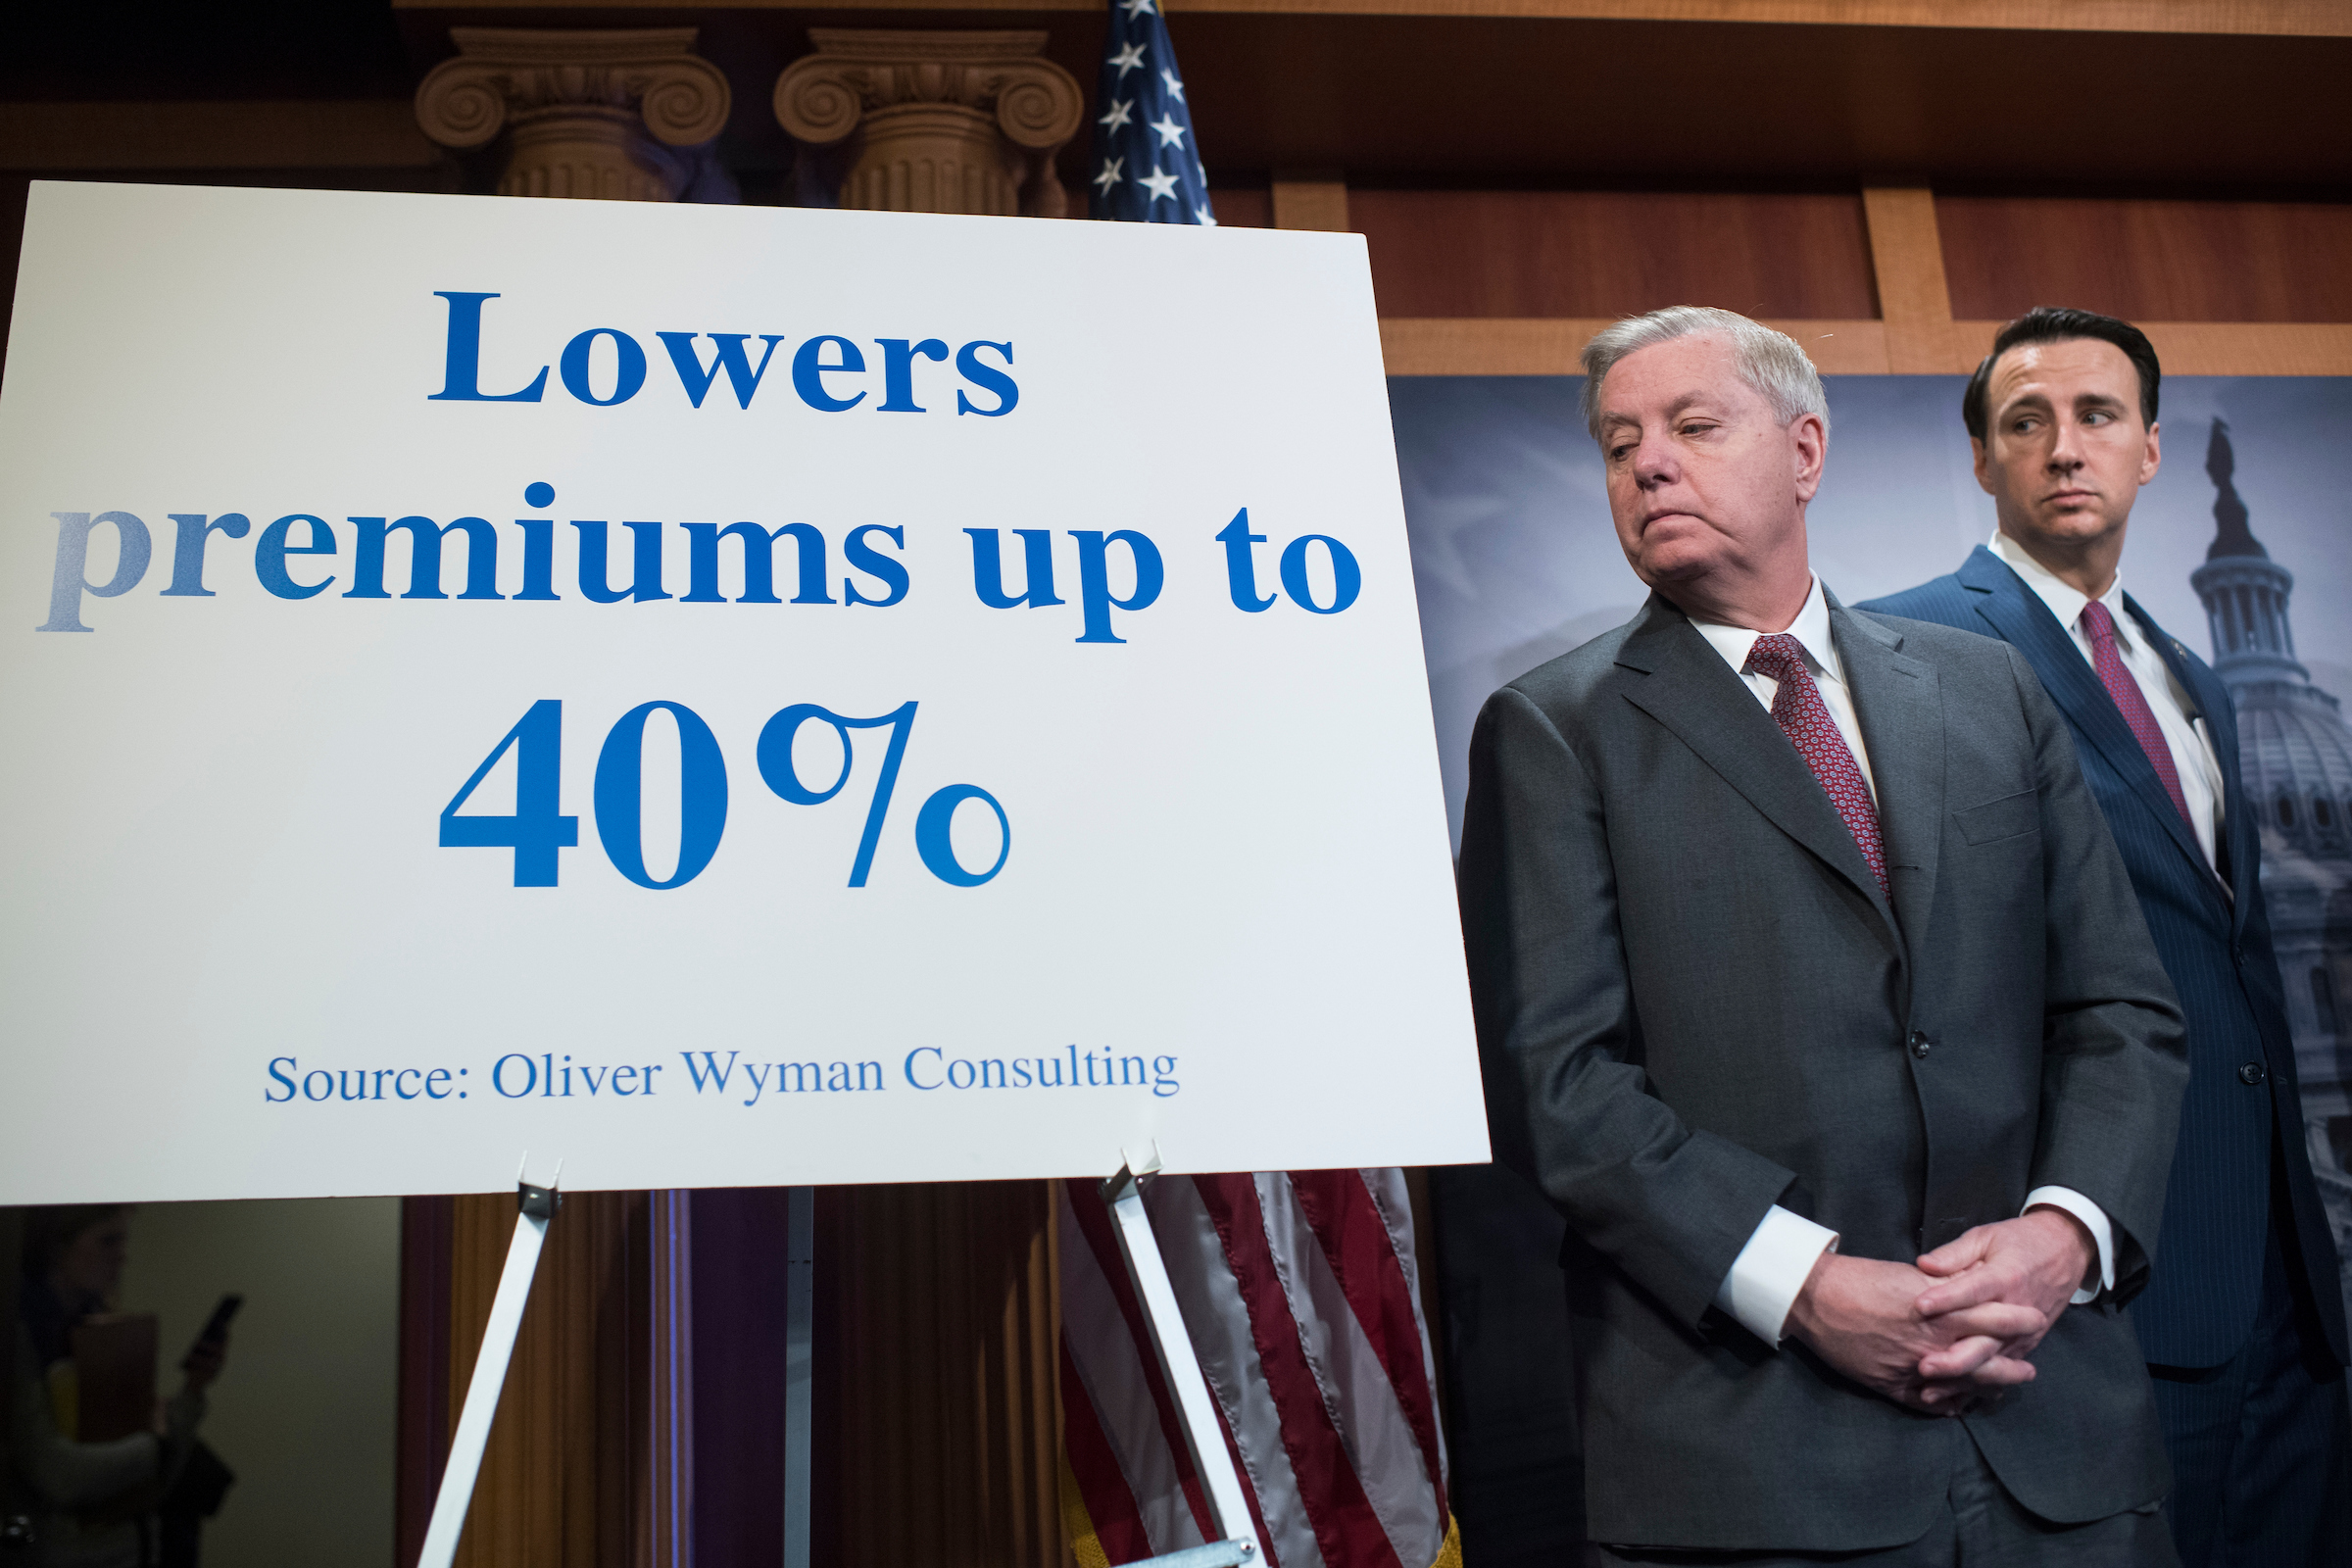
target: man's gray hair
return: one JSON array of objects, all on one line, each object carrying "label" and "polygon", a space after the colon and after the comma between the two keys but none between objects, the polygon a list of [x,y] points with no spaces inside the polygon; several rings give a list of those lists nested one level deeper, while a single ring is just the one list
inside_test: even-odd
[{"label": "man's gray hair", "polygon": [[1795,340],[1737,313],[1710,307],[1675,306],[1617,320],[1594,336],[1581,353],[1587,378],[1581,399],[1589,429],[1596,441],[1600,435],[1599,390],[1607,373],[1619,361],[1640,350],[1684,337],[1715,334],[1730,339],[1740,378],[1766,400],[1784,426],[1806,413],[1820,416],[1826,432],[1830,416],[1819,372]]}]

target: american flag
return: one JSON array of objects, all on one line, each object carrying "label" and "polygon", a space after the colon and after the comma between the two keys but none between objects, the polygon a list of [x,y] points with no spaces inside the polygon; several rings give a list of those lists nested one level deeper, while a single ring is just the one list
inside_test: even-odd
[{"label": "american flag", "polygon": [[[1419,1298],[1412,1224],[1403,1172],[1384,1169],[1153,1177],[1143,1199],[1270,1568],[1460,1568],[1459,1537],[1447,1503],[1432,1348]],[[1212,1515],[1105,1208],[1090,1183],[1065,1183],[1057,1216],[1063,1320],[1059,1364],[1064,1432],[1061,1494],[1066,1532],[1080,1568],[1112,1568],[1215,1540]],[[1092,218],[1214,225],[1178,63],[1154,0],[1113,0],[1096,118]]]},{"label": "american flag", "polygon": [[[1144,1200],[1264,1551],[1265,1568],[1461,1568],[1459,1537],[1447,1504],[1430,1339],[1419,1301],[1409,1200],[1399,1169],[1152,1177]],[[1090,1183],[1068,1182],[1058,1211],[1063,1326],[1059,1367],[1064,1423],[1062,1496],[1066,1531],[1080,1568],[1109,1568],[1218,1540],[1104,1205]]]},{"label": "american flag", "polygon": [[1108,39],[1100,78],[1090,217],[1100,220],[1214,224],[1205,176],[1193,136],[1191,113],[1164,21],[1153,0],[1112,0]]}]

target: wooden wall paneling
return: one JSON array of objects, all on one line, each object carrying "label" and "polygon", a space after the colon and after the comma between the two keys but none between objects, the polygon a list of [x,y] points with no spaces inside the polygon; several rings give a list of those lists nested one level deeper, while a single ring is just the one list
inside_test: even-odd
[{"label": "wooden wall paneling", "polygon": [[1210,190],[1212,208],[1220,225],[1232,227],[1275,227],[1270,189],[1240,187],[1220,187]]},{"label": "wooden wall paneling", "polygon": [[[2108,32],[2056,39],[2041,31],[1698,25],[1684,22],[1365,15],[1187,13],[1179,3],[1170,21],[1209,170],[1346,169],[1355,190],[1374,172],[1397,181],[1477,174],[1567,186],[1812,181],[1820,189],[1874,172],[1930,171],[1946,179],[2231,184],[2248,179],[2340,191],[2347,168],[2343,82],[2352,72],[2352,40]],[[1076,18],[1056,32],[1054,57],[1090,74]],[[2043,61],[2064,58],[2067,89],[2053,93]],[[1671,109],[1661,111],[1657,71],[1672,74]]]},{"label": "wooden wall paneling", "polygon": [[2285,322],[2352,321],[2352,202],[2116,199],[2043,196],[1941,195],[1936,205],[1954,315],[1966,318],[2010,319],[2035,305],[2072,305],[2139,321]]},{"label": "wooden wall paneling", "polygon": [[[457,1561],[461,1568],[649,1568],[651,1561],[649,1200],[645,1192],[568,1193],[550,1229],[498,1408]],[[452,1221],[450,1403],[453,1425],[473,1367],[514,1223],[514,1198],[502,1194],[456,1198]]]},{"label": "wooden wall paneling", "polygon": [[[1163,0],[1171,13],[1193,13],[1532,18],[1909,27],[2324,36],[2352,35],[2352,18],[2338,0]],[[665,10],[648,0],[503,0],[497,11]],[[862,0],[857,10],[952,12],[1010,9],[1000,0]],[[1017,9],[1039,12],[1097,12],[1095,0],[1023,0]],[[806,0],[733,0],[743,10],[798,9]],[[391,0],[394,11],[449,10],[449,0]]]},{"label": "wooden wall paneling", "polygon": [[58,172],[131,170],[421,169],[436,166],[442,157],[418,129],[410,100],[379,100],[172,102],[0,102],[0,168]]},{"label": "wooden wall paneling", "polygon": [[[2352,323],[2285,324],[2281,323],[2140,320],[2136,322],[2149,337],[2166,375],[2266,376],[2271,375],[2352,375]],[[2002,323],[1998,320],[1968,320],[1954,323],[1954,352],[1946,369],[1956,374],[1973,371]]]},{"label": "wooden wall paneling", "polygon": [[1014,1182],[822,1188],[817,1279],[832,1332],[819,1354],[839,1368],[819,1423],[839,1453],[823,1470],[835,1477],[837,1520],[823,1532],[842,1568],[1062,1568],[1071,1561],[1058,1514],[1057,1274],[1052,1240],[1052,1183]]},{"label": "wooden wall paneling", "polygon": [[1273,226],[1286,229],[1338,232],[1350,232],[1348,186],[1340,178],[1277,174],[1271,184],[1271,214]]},{"label": "wooden wall paneling", "polygon": [[[1552,375],[1577,373],[1577,354],[1606,319],[1441,319],[1385,318],[1380,325],[1389,375]],[[2352,375],[2352,323],[2311,324],[2141,321],[2170,375]],[[1766,322],[1797,339],[1825,374],[1875,374],[1890,372],[1882,321],[1784,320]],[[1939,362],[1919,367],[1918,373],[1965,374],[1974,370],[2001,322],[1990,319],[1952,322],[1947,352]]]},{"label": "wooden wall paneling", "polygon": [[1881,318],[1884,322],[1887,367],[1894,373],[1920,373],[1942,369],[1950,358],[1952,311],[1938,233],[1936,199],[1926,187],[1867,188],[1862,194]]},{"label": "wooden wall paneling", "polygon": [[1885,322],[1877,320],[1766,319],[1765,323],[1789,335],[1804,349],[1822,374],[1887,374],[1891,368]]},{"label": "wooden wall paneling", "polygon": [[455,1200],[445,1196],[404,1198],[402,1211],[395,1496],[395,1563],[413,1565],[420,1551],[445,1463],[456,1417],[450,1385],[452,1250]]},{"label": "wooden wall paneling", "polygon": [[2352,323],[2291,325],[2162,320],[2139,322],[2149,337],[2167,373],[2197,375],[2352,375]]},{"label": "wooden wall paneling", "polygon": [[[1380,324],[1388,375],[1580,375],[1579,357],[1584,346],[1611,318],[1383,318]],[[1767,323],[1796,338],[1824,373],[1852,374],[1888,373],[1884,324],[1876,319],[1840,320],[1767,318]]]},{"label": "wooden wall paneling", "polygon": [[1381,314],[1407,318],[1606,318],[1677,304],[1712,304],[1761,318],[1861,319],[1877,315],[1863,203],[1852,191],[1788,193],[1375,189],[1354,183],[1347,191],[1351,227],[1366,235]]},{"label": "wooden wall paneling", "polygon": [[1059,1276],[1054,1217],[1055,1182],[1032,1182],[995,1195],[988,1220],[998,1233],[985,1253],[1002,1259],[1003,1274],[985,1285],[984,1300],[998,1304],[997,1333],[984,1343],[982,1358],[988,1397],[995,1407],[997,1437],[989,1446],[990,1493],[1002,1498],[1011,1562],[1059,1566],[1066,1557],[1058,1499],[1060,1410],[1058,1396]]}]

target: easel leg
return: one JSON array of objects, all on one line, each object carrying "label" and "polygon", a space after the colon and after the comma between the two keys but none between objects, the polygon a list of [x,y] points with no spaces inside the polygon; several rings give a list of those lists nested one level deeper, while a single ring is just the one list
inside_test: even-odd
[{"label": "easel leg", "polygon": [[1141,1179],[1160,1169],[1156,1151],[1142,1163],[1130,1152],[1119,1172],[1102,1186],[1102,1196],[1110,1208],[1123,1260],[1149,1326],[1162,1375],[1177,1405],[1197,1476],[1200,1478],[1223,1541],[1152,1561],[1190,1568],[1212,1568],[1221,1564],[1256,1564],[1264,1561],[1236,1467],[1228,1449],[1143,1201]]},{"label": "easel leg", "polygon": [[553,1189],[519,1184],[517,1221],[449,1454],[416,1568],[450,1568],[463,1531],[501,1391],[549,1224],[559,1201]]},{"label": "easel leg", "polygon": [[787,1250],[784,1521],[784,1568],[810,1568],[810,1534],[812,1411],[813,1187],[788,1189]]}]

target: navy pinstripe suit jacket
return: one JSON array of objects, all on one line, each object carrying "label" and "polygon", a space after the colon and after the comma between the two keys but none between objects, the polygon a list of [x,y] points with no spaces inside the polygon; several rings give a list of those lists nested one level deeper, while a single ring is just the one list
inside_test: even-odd
[{"label": "navy pinstripe suit jacket", "polygon": [[[1858,607],[1879,613],[1931,621],[2006,640],[2026,658],[2070,724],[2087,783],[2107,819],[2186,1018],[2191,1072],[2150,1283],[2131,1307],[2146,1359],[2164,1365],[2207,1368],[2229,1360],[2246,1340],[2261,1294],[2274,1157],[2282,1164],[2290,1213],[2276,1216],[2291,1243],[2288,1263],[2305,1277],[2335,1360],[2347,1361],[2346,1330],[2334,1248],[2309,1165],[2289,1026],[2259,880],[2261,854],[2255,818],[2242,791],[2235,716],[2227,689],[2213,671],[2126,596],[2125,605],[2207,722],[2224,783],[2223,865],[2234,898],[2227,896],[2123,716],[2065,629],[2016,573],[1988,550],[1980,546],[1955,573]],[[2251,1062],[2264,1068],[2260,1084],[2246,1084],[2240,1070]]]}]

